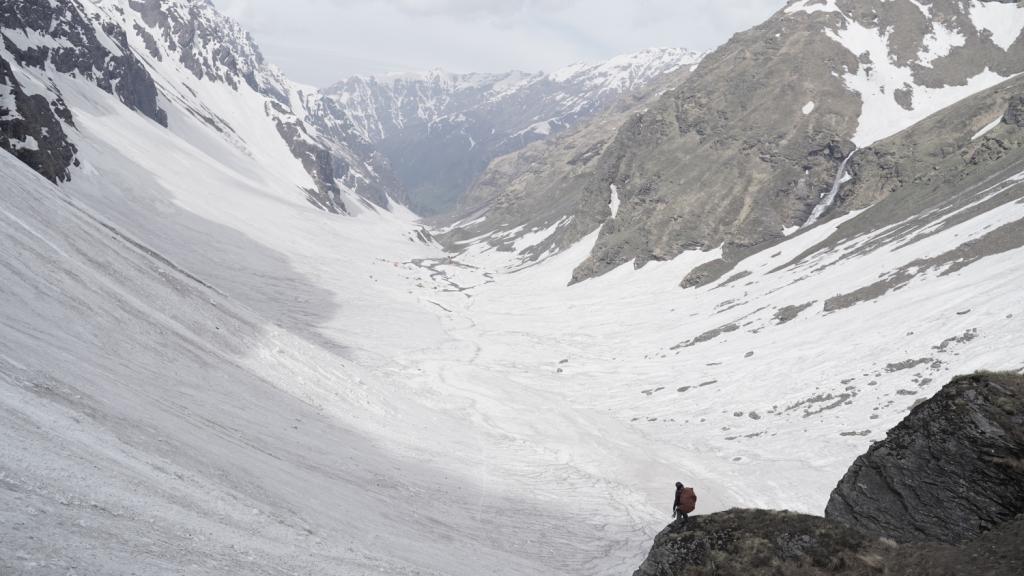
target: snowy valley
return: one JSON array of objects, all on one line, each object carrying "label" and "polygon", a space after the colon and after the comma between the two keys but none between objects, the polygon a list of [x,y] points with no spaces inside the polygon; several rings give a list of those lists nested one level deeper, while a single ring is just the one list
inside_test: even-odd
[{"label": "snowy valley", "polygon": [[641,563],[650,541],[669,520],[668,491],[677,478],[699,487],[702,512],[756,506],[819,514],[852,461],[955,375],[982,369],[1024,372],[1024,6],[1010,2],[799,0],[709,55],[674,49],[654,50],[549,74],[455,75],[440,72],[383,80],[354,78],[322,91],[294,84],[265,60],[248,34],[203,0],[11,0],[0,7],[0,530],[1,574],[628,574]]}]

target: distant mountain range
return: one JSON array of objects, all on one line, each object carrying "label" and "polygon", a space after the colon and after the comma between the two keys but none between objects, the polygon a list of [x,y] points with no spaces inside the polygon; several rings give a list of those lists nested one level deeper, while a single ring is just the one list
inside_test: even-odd
[{"label": "distant mountain range", "polygon": [[596,64],[577,64],[551,74],[514,72],[503,74],[452,74],[437,70],[421,74],[350,78],[323,91],[342,118],[354,124],[360,136],[374,144],[388,158],[414,209],[428,215],[451,211],[494,159],[520,149],[527,145],[572,128],[605,111],[626,96],[638,94],[664,76],[696,66],[703,55],[679,49],[651,49]]}]

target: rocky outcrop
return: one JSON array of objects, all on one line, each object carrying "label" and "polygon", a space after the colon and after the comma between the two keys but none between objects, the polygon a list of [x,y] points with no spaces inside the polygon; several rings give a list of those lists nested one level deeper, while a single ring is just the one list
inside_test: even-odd
[{"label": "rocky outcrop", "polygon": [[869,533],[888,537],[900,542],[937,542],[956,544],[969,540],[1024,513],[1024,377],[1007,374],[980,373],[955,379],[933,398],[917,407],[879,443],[856,461],[831,496],[826,512],[827,517]]},{"label": "rocky outcrop", "polygon": [[691,518],[685,523],[673,523],[658,535],[647,558],[633,576],[734,575],[768,575],[867,574],[893,576],[1018,576],[1024,572],[1024,435],[1024,376],[1018,374],[979,373],[956,378],[933,398],[918,405],[887,437],[858,459],[833,492],[824,518],[785,512],[758,510],[736,510]]},{"label": "rocky outcrop", "polygon": [[684,523],[673,523],[659,534],[649,555],[633,576],[678,576],[687,575],[746,576],[763,575],[780,576],[844,575],[853,576],[881,574],[884,561],[891,553],[891,546],[840,524],[818,517],[793,513],[759,510],[733,510],[705,516],[694,516]]},{"label": "rocky outcrop", "polygon": [[928,543],[901,544],[891,540],[869,536],[845,525],[824,518],[787,512],[759,510],[731,510],[726,512],[693,517],[686,523],[672,523],[659,534],[647,558],[633,576],[829,576],[837,575],[908,576],[1019,576],[1024,573],[1024,515],[1004,524],[963,545]]},{"label": "rocky outcrop", "polygon": [[112,24],[91,20],[77,3],[59,6],[45,0],[13,0],[0,4],[0,149],[6,150],[53,182],[66,181],[71,178],[70,167],[78,163],[76,146],[69,140],[65,127],[74,127],[74,120],[57,85],[49,82],[26,89],[16,72],[29,69],[67,74],[88,80],[104,91],[114,95],[126,106],[162,125],[167,126],[167,113],[159,106],[155,82],[147,70],[130,49],[124,31]]},{"label": "rocky outcrop", "polygon": [[237,90],[243,82],[253,90],[283,103],[287,103],[287,91],[283,77],[265,62],[263,55],[250,35],[236,22],[219,13],[211,2],[191,0],[129,0],[128,5],[141,16],[147,49],[150,53],[158,56],[161,52],[159,44],[153,37],[159,37],[165,49],[198,79],[206,79],[227,84]]},{"label": "rocky outcrop", "polygon": [[1024,128],[1024,94],[1020,94],[1013,97],[1008,104],[1007,111],[1003,118],[1003,122],[1011,126],[1018,128]]},{"label": "rocky outcrop", "polygon": [[403,186],[398,180],[386,159],[374,145],[365,139],[336,100],[318,92],[301,89],[295,95],[297,100],[301,101],[304,112],[304,124],[307,129],[316,133],[322,146],[328,150],[333,164],[333,176],[341,185],[372,204],[388,209],[393,201],[408,205],[409,201]]},{"label": "rocky outcrop", "polygon": [[71,115],[62,99],[56,96],[52,103],[42,94],[27,94],[15,76],[8,62],[0,58],[0,149],[7,150],[37,172],[53,182],[70,180],[69,168],[75,161],[76,148],[69,141],[64,131],[62,121],[72,124]]},{"label": "rocky outcrop", "polygon": [[899,546],[887,564],[888,575],[925,576],[1020,576],[1024,571],[1024,515],[984,534],[975,540],[960,546],[936,544],[916,544]]},{"label": "rocky outcrop", "polygon": [[[277,116],[275,120],[279,135],[287,143],[292,154],[302,162],[303,166],[312,177],[318,188],[306,190],[308,202],[314,206],[328,212],[339,214],[348,212],[341,198],[335,175],[335,167],[343,161],[333,159],[329,151],[315,142],[306,131],[304,124],[296,120],[282,105],[272,102],[269,106],[274,109]],[[343,166],[342,170],[347,170],[347,166]]]},{"label": "rocky outcrop", "polygon": [[350,208],[342,198],[341,186],[386,209],[391,197],[403,198],[386,165],[378,160],[370,144],[358,134],[346,117],[330,115],[332,101],[315,91],[292,85],[277,68],[267,62],[251,35],[236,22],[219,13],[212,3],[199,0],[130,0],[129,6],[142,22],[135,23],[150,54],[157,58],[170,55],[196,78],[226,84],[235,90],[250,89],[266,98],[266,112],[292,153],[301,163],[314,182],[316,189],[305,189],[307,200],[316,207],[332,213],[348,213]]},{"label": "rocky outcrop", "polygon": [[51,66],[58,73],[73,74],[90,80],[103,90],[116,95],[126,106],[143,114],[163,125],[167,126],[167,113],[159,107],[155,82],[148,71],[131,50],[124,30],[112,23],[89,18],[86,11],[74,1],[58,8],[46,0],[14,0],[0,5],[0,26],[3,30],[3,51],[10,54],[10,58],[20,66],[41,69]]},{"label": "rocky outcrop", "polygon": [[940,112],[897,135],[858,152],[848,165],[852,180],[837,198],[837,206],[845,210],[860,210],[891,198],[891,202],[860,221],[876,227],[889,225],[938,207],[953,196],[952,190],[969,186],[971,182],[1008,166],[1021,157],[1024,138],[1024,79],[1018,77],[966,99]]}]

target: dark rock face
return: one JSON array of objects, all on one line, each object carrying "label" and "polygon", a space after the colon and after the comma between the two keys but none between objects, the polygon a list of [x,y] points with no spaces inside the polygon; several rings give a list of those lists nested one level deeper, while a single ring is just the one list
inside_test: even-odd
[{"label": "dark rock face", "polygon": [[312,177],[317,186],[317,190],[307,190],[307,200],[313,205],[328,212],[338,214],[347,212],[344,203],[340,197],[340,191],[335,181],[334,175],[335,163],[332,159],[331,155],[326,149],[311,143],[309,136],[305,134],[304,126],[298,122],[286,122],[279,118],[276,125],[279,134],[286,142],[293,155],[301,161],[305,169]]},{"label": "dark rock face", "polygon": [[151,54],[160,52],[151,32],[161,37],[169,49],[177,53],[178,61],[197,78],[222,82],[237,90],[244,83],[252,89],[281,103],[287,103],[287,97],[279,78],[268,70],[263,55],[252,38],[239,24],[217,12],[210,2],[199,0],[184,3],[165,0],[129,0],[129,7],[138,13],[149,28],[144,39]]},{"label": "dark rock face", "polygon": [[900,542],[930,541],[958,545],[1024,513],[1024,376],[1005,374],[980,373],[955,379],[933,398],[914,409],[908,417],[891,431],[885,441],[878,443],[856,461],[832,494],[825,513],[828,518],[876,535],[886,536]]},{"label": "dark rock face", "polygon": [[[71,74],[90,80],[99,88],[118,97],[124,105],[167,127],[167,114],[158,104],[156,86],[148,71],[130,49],[124,31],[110,23],[100,24],[89,21],[80,8],[74,5],[55,5],[46,0],[12,0],[0,4],[0,27],[18,33],[31,33],[58,41],[58,45],[22,46],[0,33],[0,126],[0,146],[53,182],[66,181],[72,178],[69,169],[75,163],[76,148],[68,139],[65,128],[74,126],[73,118],[55,84],[45,87],[46,94],[26,94],[12,68],[52,69],[58,73]],[[102,42],[97,34],[108,36],[109,42]]]},{"label": "dark rock face", "polygon": [[724,513],[692,517],[685,523],[674,523],[657,535],[651,553],[633,576],[730,575],[865,575],[882,573],[883,559],[890,553],[890,547],[855,530],[822,518],[792,513],[758,510],[732,510]]},{"label": "dark rock face", "polygon": [[1024,573],[1024,515],[983,535],[976,540],[962,546],[934,544],[919,544],[899,547],[899,554],[894,555],[887,567],[890,574],[901,575],[956,576],[974,575],[995,576],[1019,576]]},{"label": "dark rock face", "polygon": [[690,518],[687,523],[673,523],[657,536],[651,552],[634,576],[731,575],[761,575],[870,574],[890,576],[1021,576],[1024,568],[1024,375],[980,373],[956,378],[932,399],[922,403],[880,443],[857,460],[833,493],[825,518],[765,510],[737,510]]},{"label": "dark rock face", "polygon": [[[305,112],[304,124],[318,135],[320,142],[330,153],[333,165],[333,177],[362,198],[380,207],[388,208],[393,200],[408,205],[409,200],[403,186],[382,154],[359,133],[352,121],[335,99],[319,94],[303,94]],[[360,173],[354,167],[368,167]]]},{"label": "dark rock face", "polygon": [[[792,266],[856,238],[866,238],[876,231],[889,228],[887,233],[878,235],[859,246],[849,256],[863,256],[897,243],[919,242],[973,217],[972,204],[991,187],[998,184],[1003,191],[986,202],[987,209],[1024,200],[1024,183],[1015,178],[1024,168],[1024,131],[1012,124],[1024,110],[1024,77],[1018,76],[948,107],[895,136],[858,151],[847,167],[852,179],[836,197],[836,211],[863,210],[861,214],[839,226],[835,233],[778,268]],[[1021,242],[1020,223],[1009,223],[938,255],[892,270],[882,277],[869,279],[856,290],[827,299],[824,312],[835,311],[869,301],[901,288],[923,273],[951,274],[971,263],[1012,249]],[[1002,123],[991,125],[1001,117]]]},{"label": "dark rock face", "polygon": [[1006,113],[1003,120],[1008,124],[1020,128],[1024,128],[1024,95],[1018,95],[1011,99]]},{"label": "dark rock face", "polygon": [[[37,172],[53,182],[70,180],[69,168],[75,161],[76,147],[67,140],[61,120],[71,124],[71,116],[63,102],[58,98],[52,103],[40,94],[27,95],[15,77],[8,62],[0,58],[0,148],[7,150]],[[2,97],[5,90],[10,94],[6,99]]]},{"label": "dark rock face", "polygon": [[686,524],[674,523],[658,534],[649,556],[633,576],[759,576],[862,575],[895,576],[1020,576],[1024,570],[1024,516],[1002,525],[971,542],[958,546],[934,543],[900,544],[866,535],[852,528],[824,518],[785,512],[758,510],[732,510],[705,516],[693,516]]},{"label": "dark rock face", "polygon": [[[4,47],[19,65],[43,69],[48,62],[59,73],[73,73],[93,81],[99,88],[116,95],[127,106],[166,126],[167,116],[157,103],[157,89],[151,75],[130,49],[124,30],[110,23],[99,26],[88,20],[81,9],[74,5],[56,7],[47,0],[14,0],[0,4],[0,27],[31,32],[65,42],[66,47],[34,46],[22,50],[16,43],[3,38]],[[98,32],[105,34],[117,47],[117,53],[112,52],[110,47],[99,39]]]},{"label": "dark rock face", "polygon": [[[228,85],[238,92],[250,89],[267,100],[266,112],[291,150],[312,177],[315,185],[305,191],[311,204],[334,213],[347,212],[341,197],[341,186],[385,208],[391,198],[405,200],[386,162],[381,162],[372,146],[356,133],[350,121],[340,113],[337,118],[322,113],[335,103],[319,94],[302,94],[301,104],[291,102],[289,81],[265,61],[253,38],[235,22],[219,13],[209,0],[130,0],[126,8],[102,3],[92,11],[79,1],[11,0],[0,3],[0,145],[53,182],[70,180],[77,150],[67,137],[75,123],[52,76],[63,75],[84,79],[116,97],[126,106],[167,127],[168,115],[160,106],[160,90],[169,90],[165,100],[179,103],[200,97],[190,86],[183,86],[189,93],[174,94],[175,88],[154,83],[151,62],[177,61],[197,78]],[[226,135],[234,130],[200,102],[183,105],[185,112]],[[41,81],[28,95],[18,79],[27,73]],[[135,35],[141,40],[144,51],[130,41]]]}]

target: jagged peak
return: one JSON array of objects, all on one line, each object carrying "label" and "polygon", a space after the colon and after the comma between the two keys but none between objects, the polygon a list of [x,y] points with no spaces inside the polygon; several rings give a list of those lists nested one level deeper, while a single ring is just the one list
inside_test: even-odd
[{"label": "jagged peak", "polygon": [[439,67],[423,71],[394,72],[377,75],[353,75],[327,88],[325,93],[342,92],[364,86],[375,86],[393,89],[399,89],[413,85],[424,85],[437,86],[453,91],[472,89],[476,90],[497,87],[501,89],[527,84],[543,77],[543,73],[533,73],[516,70],[502,73],[457,73]]},{"label": "jagged peak", "polygon": [[325,92],[341,92],[359,85],[397,86],[420,83],[444,86],[456,90],[501,85],[503,92],[513,85],[521,85],[542,79],[558,83],[603,84],[610,88],[632,89],[658,75],[670,72],[685,66],[692,66],[699,63],[707,53],[682,48],[664,47],[654,47],[620,55],[603,61],[579,61],[549,73],[514,70],[498,73],[481,72],[459,73],[437,67],[426,70],[363,75],[353,75],[327,88]]},{"label": "jagged peak", "polygon": [[700,62],[705,53],[679,48],[648,48],[636,52],[620,55],[602,62],[578,62],[562,68],[548,75],[552,81],[563,83],[577,81],[592,82],[596,81],[631,88],[630,80],[639,77],[648,78],[686,66],[691,66]]}]

